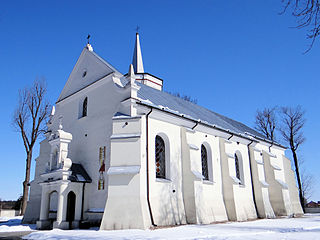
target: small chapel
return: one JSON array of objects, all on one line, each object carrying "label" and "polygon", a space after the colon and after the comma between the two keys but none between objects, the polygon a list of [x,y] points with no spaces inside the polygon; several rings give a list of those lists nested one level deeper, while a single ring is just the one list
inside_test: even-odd
[{"label": "small chapel", "polygon": [[47,125],[46,138],[41,142],[39,155],[36,159],[35,179],[30,183],[30,193],[26,212],[23,219],[23,223],[36,223],[38,229],[71,229],[86,226],[99,226],[101,230],[126,229],[146,229],[158,226],[170,226],[184,224],[207,224],[226,221],[244,221],[259,218],[274,218],[278,216],[294,216],[303,214],[299,199],[294,173],[289,159],[285,157],[285,147],[267,139],[262,135],[246,125],[193,103],[163,91],[164,80],[145,71],[143,63],[139,34],[136,35],[133,58],[127,74],[123,74],[96,53],[89,43],[85,46],[56,102]]}]

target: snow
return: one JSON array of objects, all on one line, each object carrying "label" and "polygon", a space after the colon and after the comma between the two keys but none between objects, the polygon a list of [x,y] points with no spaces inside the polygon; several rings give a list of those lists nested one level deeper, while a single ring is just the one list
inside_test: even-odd
[{"label": "snow", "polygon": [[131,134],[131,133],[129,134],[114,134],[109,138],[112,139],[118,139],[133,138],[140,138],[141,134],[142,133],[135,133]]},{"label": "snow", "polygon": [[[182,226],[156,229],[157,230],[138,230],[134,229],[128,230],[103,231],[93,230],[70,230],[68,231],[55,229],[50,231],[41,231],[33,232],[28,235],[23,237],[23,239],[38,240],[103,240],[110,239],[115,240],[134,239],[189,239],[187,240],[200,239],[227,240],[238,240],[242,239],[251,240],[280,240],[285,239],[289,240],[312,239],[320,239],[320,214],[305,214],[305,216],[300,218],[289,218],[267,219],[258,220],[246,222],[231,222],[218,224],[202,225],[186,225]],[[21,228],[12,229],[12,231],[25,231],[25,226],[15,226]],[[9,220],[19,222],[22,218]],[[0,226],[2,228],[3,222]],[[32,227],[27,230],[33,229]]]},{"label": "snow", "polygon": [[135,166],[123,166],[119,167],[113,166],[115,167],[110,167],[107,172],[108,175],[115,175],[124,174],[128,175],[132,174],[136,174],[140,172],[140,166],[136,165],[138,166],[133,165]]},{"label": "snow", "polygon": [[27,231],[31,231],[35,229],[36,227],[35,225],[21,224],[22,216],[17,216],[19,217],[13,217],[9,218],[5,217],[0,217],[0,235],[1,233],[2,232],[8,232]]},{"label": "snow", "polygon": [[102,208],[91,208],[87,211],[89,212],[94,213],[104,213],[104,209]]}]

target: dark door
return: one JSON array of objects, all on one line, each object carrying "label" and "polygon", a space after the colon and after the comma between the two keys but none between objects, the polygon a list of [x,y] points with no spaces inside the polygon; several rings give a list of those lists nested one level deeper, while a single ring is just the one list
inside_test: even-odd
[{"label": "dark door", "polygon": [[69,223],[69,229],[73,228],[72,227],[72,221],[74,221],[75,213],[75,208],[76,196],[74,192],[70,191],[68,194],[67,201],[67,214],[66,219]]}]

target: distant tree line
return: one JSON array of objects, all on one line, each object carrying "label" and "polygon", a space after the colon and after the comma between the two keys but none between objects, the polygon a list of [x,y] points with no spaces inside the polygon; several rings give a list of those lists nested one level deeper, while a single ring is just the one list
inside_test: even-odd
[{"label": "distant tree line", "polygon": [[198,102],[196,98],[192,98],[191,96],[182,94],[175,92],[176,93],[166,92],[169,93],[171,95],[178,97],[186,101],[191,102],[195,104],[197,104],[197,102]]}]

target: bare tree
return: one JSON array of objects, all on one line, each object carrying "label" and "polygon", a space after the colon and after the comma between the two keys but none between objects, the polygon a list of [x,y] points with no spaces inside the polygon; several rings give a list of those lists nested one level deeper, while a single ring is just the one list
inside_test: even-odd
[{"label": "bare tree", "polygon": [[[314,184],[314,177],[310,174],[305,171],[303,171],[301,172],[301,176],[302,192],[305,203],[304,201],[305,205],[306,204],[308,200],[311,196],[313,192]],[[301,164],[300,165],[301,167]]]},{"label": "bare tree", "polygon": [[22,201],[21,214],[24,215],[26,208],[28,198],[30,175],[31,162],[32,158],[33,148],[38,138],[45,130],[45,122],[49,114],[49,105],[45,98],[46,90],[46,85],[44,79],[40,80],[36,80],[30,88],[25,88],[19,91],[19,101],[17,106],[14,112],[13,119],[12,123],[15,128],[21,135],[26,153],[26,160],[25,179],[23,183],[23,190]]},{"label": "bare tree", "polygon": [[311,43],[309,47],[305,52],[305,53],[309,51],[312,47],[316,38],[319,36],[320,32],[320,0],[282,0],[282,1],[285,5],[282,13],[286,12],[289,8],[292,9],[292,15],[297,18],[297,22],[298,24],[296,27],[299,29],[307,27],[311,27],[307,34],[307,39],[311,39]]},{"label": "bare tree", "polygon": [[275,132],[277,123],[276,114],[276,107],[272,107],[274,108],[266,108],[262,111],[258,110],[257,111],[255,119],[255,129],[260,132],[268,139],[272,141],[275,141]]},{"label": "bare tree", "polygon": [[282,117],[282,125],[280,131],[285,142],[288,144],[293,156],[294,163],[296,176],[298,184],[299,191],[300,203],[304,209],[304,201],[303,192],[300,173],[299,170],[299,163],[297,153],[299,147],[305,140],[302,129],[305,123],[305,119],[304,117],[305,111],[301,109],[301,105],[296,107],[282,107],[281,109]]}]

